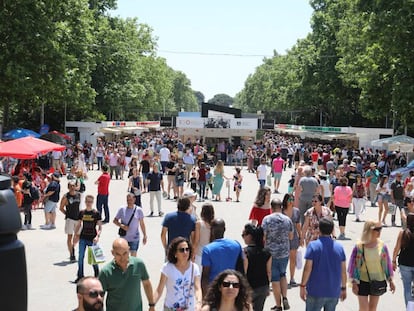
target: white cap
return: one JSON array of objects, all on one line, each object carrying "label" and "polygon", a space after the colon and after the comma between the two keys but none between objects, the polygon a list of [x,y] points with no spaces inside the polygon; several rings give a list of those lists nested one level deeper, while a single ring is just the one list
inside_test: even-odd
[{"label": "white cap", "polygon": [[193,197],[197,195],[197,193],[195,193],[192,189],[188,189],[184,191],[183,196],[184,198],[188,198]]}]

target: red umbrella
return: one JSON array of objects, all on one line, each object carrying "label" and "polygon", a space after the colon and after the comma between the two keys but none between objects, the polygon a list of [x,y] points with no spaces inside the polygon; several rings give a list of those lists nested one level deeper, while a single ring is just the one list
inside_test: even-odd
[{"label": "red umbrella", "polygon": [[45,140],[39,139],[32,137],[26,137],[18,139],[0,143],[0,156],[5,156],[12,157],[18,159],[35,159],[40,155],[45,154],[51,151],[62,151],[66,149],[66,147],[61,145],[50,142]]},{"label": "red umbrella", "polygon": [[50,133],[55,134],[62,137],[66,140],[68,141],[72,140],[72,137],[70,136],[55,130],[48,133]]}]

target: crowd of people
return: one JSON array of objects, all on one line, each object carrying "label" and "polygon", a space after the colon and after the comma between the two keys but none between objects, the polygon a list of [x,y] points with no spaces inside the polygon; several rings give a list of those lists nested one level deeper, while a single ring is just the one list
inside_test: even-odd
[{"label": "crowd of people", "polygon": [[[335,310],[338,299],[346,299],[348,286],[358,298],[360,310],[375,310],[387,284],[394,293],[393,275],[398,265],[403,279],[405,302],[411,301],[412,267],[414,208],[413,174],[405,181],[397,174],[395,180],[388,182],[387,176],[392,170],[405,164],[404,155],[397,152],[390,154],[378,151],[321,145],[267,132],[261,141],[245,146],[232,146],[222,141],[213,146],[207,146],[200,140],[182,142],[173,131],[162,134],[147,134],[111,142],[99,140],[96,146],[78,144],[60,154],[55,152],[50,155],[50,167],[32,166],[22,163],[14,168],[13,187],[18,205],[24,213],[24,229],[31,229],[31,209],[44,207],[45,221],[43,229],[55,229],[56,209],[64,214],[69,259],[76,262],[75,248],[78,248],[77,292],[80,310],[102,310],[104,296],[106,292],[106,310],[143,310],[140,288],[141,281],[151,310],[158,304],[165,289],[164,310],[262,310],[271,289],[275,302],[274,311],[289,310],[288,289],[299,285],[301,298],[306,301],[307,310]],[[246,224],[241,230],[245,248],[236,240],[225,238],[226,220],[215,217],[214,202],[223,201],[222,187],[228,188],[227,200],[240,201],[240,193],[245,190],[242,182],[246,171],[257,179],[257,194]],[[141,243],[146,244],[147,236],[142,198],[143,193],[149,193],[149,218],[157,215],[163,218],[160,236],[165,256],[158,285],[153,288],[143,260],[137,255]],[[111,245],[114,259],[100,269],[97,264],[93,265],[94,277],[84,277],[84,259],[87,247],[98,243],[104,224],[112,221],[119,229],[119,236]],[[347,240],[346,223],[350,210],[355,216],[355,221],[364,222],[361,237],[349,257],[347,268],[345,252],[339,240]],[[126,202],[112,218],[108,207],[109,183],[114,179],[127,179]],[[380,238],[381,229],[388,225],[389,203],[397,207],[391,215],[391,225],[395,227],[398,215],[402,226],[392,255]],[[89,170],[96,169],[102,172],[97,181],[97,198],[86,194],[85,180]],[[301,283],[295,276],[297,253],[300,246],[306,247]],[[272,198],[272,193],[283,193],[280,182],[287,169],[292,173],[288,188],[282,199]],[[378,207],[378,220],[363,219],[366,202]],[[163,214],[163,200],[176,200],[177,211]],[[67,174],[68,191],[61,195],[60,177]],[[233,176],[225,176],[224,164],[235,165]],[[339,232],[335,232],[334,220],[338,220]],[[203,204],[197,211],[196,199]],[[287,283],[287,267],[291,279]]]}]

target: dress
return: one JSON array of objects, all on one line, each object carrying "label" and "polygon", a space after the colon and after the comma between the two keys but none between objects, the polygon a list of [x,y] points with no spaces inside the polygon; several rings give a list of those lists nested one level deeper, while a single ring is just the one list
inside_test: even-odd
[{"label": "dress", "polygon": [[113,260],[103,267],[99,275],[99,279],[104,289],[107,293],[106,304],[106,311],[142,311],[141,281],[149,280],[149,276],[146,268],[141,258],[129,256],[129,263],[125,272],[121,270]]},{"label": "dress", "polygon": [[294,239],[290,240],[290,250],[295,250],[299,248],[300,243],[299,239],[299,235],[297,231],[296,224],[300,223],[300,213],[299,209],[294,207],[292,212],[292,216],[291,218],[293,225],[294,231],[293,238]]},{"label": "dress", "polygon": [[191,262],[187,270],[183,274],[176,268],[174,264],[167,262],[162,266],[161,273],[167,277],[166,288],[166,293],[164,305],[169,308],[182,308],[191,311],[195,310],[195,293],[194,280],[196,277],[200,277],[200,271],[197,265]]},{"label": "dress", "polygon": [[211,229],[210,225],[203,220],[201,220],[200,223],[200,236],[198,246],[198,251],[195,258],[195,263],[199,265],[201,268],[201,264],[203,247],[209,243],[210,243],[210,239]]},{"label": "dress", "polygon": [[221,190],[223,185],[224,179],[222,174],[220,173],[215,173],[214,177],[213,178],[213,189],[212,191],[213,195],[220,195]]}]

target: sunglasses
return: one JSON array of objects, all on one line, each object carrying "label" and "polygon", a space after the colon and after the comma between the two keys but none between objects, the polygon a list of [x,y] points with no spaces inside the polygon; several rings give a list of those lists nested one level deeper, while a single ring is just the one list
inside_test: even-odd
[{"label": "sunglasses", "polygon": [[382,230],[382,227],[374,227],[373,230],[379,232]]},{"label": "sunglasses", "polygon": [[236,282],[223,281],[222,284],[223,287],[227,288],[231,286],[233,287],[231,288],[238,288],[240,287],[240,283]]},{"label": "sunglasses", "polygon": [[189,252],[190,250],[188,247],[186,248],[182,248],[176,249],[181,253]]},{"label": "sunglasses", "polygon": [[312,202],[316,202],[317,203],[321,201],[317,200],[312,200]]},{"label": "sunglasses", "polygon": [[103,298],[105,295],[105,291],[91,291],[89,293],[85,293],[84,295],[88,295],[91,298],[97,298],[98,296],[98,295]]}]

